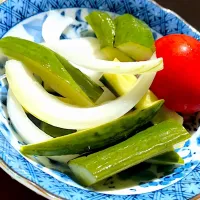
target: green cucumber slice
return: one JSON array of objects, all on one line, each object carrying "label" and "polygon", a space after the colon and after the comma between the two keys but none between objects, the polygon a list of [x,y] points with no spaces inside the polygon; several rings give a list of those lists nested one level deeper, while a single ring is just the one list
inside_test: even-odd
[{"label": "green cucumber slice", "polygon": [[171,152],[167,152],[161,155],[157,156],[145,161],[146,162],[154,164],[165,165],[174,165],[172,164],[182,165],[184,164],[184,160],[179,156],[179,154],[174,151],[169,151]]},{"label": "green cucumber slice", "polygon": [[[181,124],[183,124],[183,117],[181,116],[177,113],[176,112],[169,109],[163,105],[159,112],[157,114],[152,120],[153,125],[154,124],[158,124],[163,121],[167,120],[172,119],[176,121]],[[154,102],[158,100],[158,99],[154,94],[153,92],[149,90],[146,94],[140,101],[136,106],[136,108],[141,109],[147,107],[153,103],[151,102]]]},{"label": "green cucumber slice", "polygon": [[67,71],[69,74],[73,75],[73,78],[74,80],[88,96],[93,102],[96,102],[101,95],[103,94],[103,90],[100,86],[90,79],[87,75],[83,74],[80,70],[72,66],[66,59],[59,55],[60,54],[55,53],[55,54],[57,58]]},{"label": "green cucumber slice", "polygon": [[[100,79],[101,82],[117,97],[121,96],[127,93],[133,86],[136,83],[137,79],[134,75],[128,75],[108,74],[104,74]],[[157,124],[161,122],[166,120],[171,119],[175,120],[181,124],[183,124],[183,117],[182,117],[177,113],[163,106],[157,114],[152,120],[153,125],[154,124]],[[144,96],[138,103],[135,107],[139,109],[141,109],[145,108],[149,106],[154,102],[158,100],[158,98],[154,95],[152,91],[149,90]]]},{"label": "green cucumber slice", "polygon": [[152,34],[151,30],[147,24],[131,15],[132,14],[125,14],[121,16],[118,16],[115,20],[114,19],[116,28],[115,35],[115,42],[114,46],[118,48],[132,58],[137,61],[147,60],[150,59],[153,54],[155,50],[153,34]]},{"label": "green cucumber slice", "polygon": [[77,158],[73,160],[69,161],[69,166],[72,171],[81,184],[85,186],[89,186],[97,182],[113,175],[124,170],[140,163],[151,158],[166,152],[173,147],[173,145],[186,140],[190,138],[190,134],[186,130],[186,129],[176,122],[172,120],[168,120],[147,129],[133,136],[125,141],[106,149],[90,155]]},{"label": "green cucumber slice", "polygon": [[41,127],[40,125],[41,130],[45,132],[47,134],[53,137],[54,138],[59,137],[70,134],[76,132],[76,130],[70,129],[64,129],[56,127],[53,126],[44,122],[41,122]]},{"label": "green cucumber slice", "polygon": [[116,48],[112,47],[103,47],[105,48],[101,49],[101,51],[105,56],[107,60],[112,61],[115,59],[117,59],[121,62],[133,62],[133,59],[132,59],[123,52]]},{"label": "green cucumber slice", "polygon": [[43,86],[45,90],[49,93],[55,93],[55,92],[47,83],[43,82]]},{"label": "green cucumber slice", "polygon": [[[103,74],[103,75],[100,79],[101,82],[117,97],[121,96],[125,94],[130,91],[134,84],[136,83],[137,79],[133,74],[132,78],[133,76],[132,80],[127,80],[126,76],[128,76],[129,75],[112,74]],[[129,76],[131,76],[130,74]]]},{"label": "green cucumber slice", "polygon": [[101,48],[107,47],[108,46],[113,47],[115,32],[115,25],[112,19],[107,13],[99,11],[93,11],[85,18],[86,20],[90,25],[95,33],[97,37],[100,42]]},{"label": "green cucumber slice", "polygon": [[[14,37],[7,37],[0,40],[0,50],[6,55],[22,62],[35,74],[41,77],[41,79],[45,82],[54,90],[63,96],[71,98],[76,104],[83,106],[93,106],[96,100],[100,97],[103,92],[100,86],[98,86],[84,74],[80,71],[76,69],[66,60],[62,58],[55,53],[49,49],[43,46],[30,41]],[[74,80],[79,80],[79,83],[78,83]],[[81,85],[78,84],[81,82]],[[64,67],[62,63],[64,63]]]},{"label": "green cucumber slice", "polygon": [[68,135],[49,140],[41,143],[22,146],[20,150],[23,154],[33,155],[48,156],[59,155],[76,154],[80,154],[89,152],[101,149],[113,145],[126,139],[130,137],[136,133],[138,129],[139,129],[149,122],[154,115],[156,114],[165,101],[161,100],[154,103],[149,107],[145,109],[141,110],[136,110],[116,120],[111,122],[94,128],[81,131]]}]

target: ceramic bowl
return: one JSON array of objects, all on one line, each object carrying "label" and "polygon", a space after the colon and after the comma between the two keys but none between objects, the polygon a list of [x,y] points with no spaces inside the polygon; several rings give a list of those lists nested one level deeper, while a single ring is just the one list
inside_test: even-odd
[{"label": "ceramic bowl", "polygon": [[[186,124],[192,133],[192,138],[186,142],[183,148],[176,150],[186,163],[181,166],[169,165],[171,166],[159,166],[148,164],[142,164],[138,167],[134,167],[105,180],[91,188],[84,188],[71,179],[70,172],[67,167],[46,157],[23,157],[19,152],[20,145],[25,143],[18,133],[14,129],[8,117],[6,105],[8,86],[6,79],[0,81],[0,166],[13,177],[26,186],[44,196],[50,199],[58,198],[71,199],[99,199],[146,199],[153,199],[157,200],[164,199],[188,199],[200,193],[200,165],[199,161],[200,153],[200,139],[198,129],[199,115],[192,116],[192,124]],[[84,18],[90,12],[94,9],[100,9],[108,12],[113,16],[125,13],[130,13],[144,21],[152,28],[153,34],[155,39],[173,33],[182,33],[190,35],[200,40],[200,34],[183,20],[174,13],[161,7],[153,1],[145,0],[103,0],[99,1],[93,0],[22,0],[8,0],[0,6],[0,37],[4,37],[9,35],[21,37],[35,42],[40,43],[44,41],[42,37],[42,26],[47,17],[52,14],[51,10],[56,10],[62,15],[69,16],[74,19],[67,32],[63,32],[60,39],[69,38],[73,38],[89,36],[94,36]],[[0,73],[4,74],[4,66],[5,60],[1,59],[0,68]]]}]

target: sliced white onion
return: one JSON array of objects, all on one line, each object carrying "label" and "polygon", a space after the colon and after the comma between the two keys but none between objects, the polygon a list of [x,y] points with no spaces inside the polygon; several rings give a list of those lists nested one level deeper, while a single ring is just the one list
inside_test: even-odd
[{"label": "sliced white onion", "polygon": [[147,60],[149,61],[131,62],[116,62],[103,60],[91,58],[79,57],[77,60],[76,56],[70,56],[66,55],[65,58],[70,61],[87,69],[90,69],[99,72],[103,72],[117,74],[134,74],[134,75],[138,74],[142,74],[148,72],[155,72],[159,71],[163,69],[163,60],[162,58]]},{"label": "sliced white onion", "polygon": [[100,50],[100,44],[97,38],[91,37],[84,37],[82,38],[68,39],[53,41],[55,42],[44,43],[40,43],[43,45],[49,48],[58,53],[64,57],[70,56],[68,57],[74,56],[78,59],[82,57],[89,58],[94,58],[103,59],[105,58],[103,54]]},{"label": "sliced white onion", "polygon": [[71,24],[72,24],[73,20],[72,18],[67,16],[63,16],[58,12],[54,11],[50,11],[48,14],[48,16],[44,23],[43,22],[42,33],[43,39],[48,43],[52,43],[56,41],[60,40],[60,37],[63,31]]},{"label": "sliced white onion", "polygon": [[120,74],[128,73],[135,74],[140,74],[148,72],[156,72],[163,69],[163,60],[162,58],[158,58],[152,57],[152,59],[147,61],[133,62],[117,62],[102,60],[104,57],[100,50],[100,46],[98,40],[95,38],[78,38],[80,39],[65,40],[61,40],[54,43],[49,44],[47,43],[42,45],[46,45],[45,46],[50,48],[58,53],[64,57],[68,60],[73,64],[75,64],[83,68],[89,69],[98,72],[102,72]]},{"label": "sliced white onion", "polygon": [[115,95],[107,88],[104,86],[102,87],[104,91],[102,95],[100,97],[96,102],[97,105],[105,103],[112,100],[116,99]]},{"label": "sliced white onion", "polygon": [[71,129],[84,129],[93,127],[104,124],[111,121],[116,119],[122,116],[134,107],[148,90],[155,76],[155,73],[147,73],[139,78],[137,82],[133,87],[130,92],[112,101],[99,106],[88,108],[80,108],[69,105],[60,101],[55,97],[47,93],[41,85],[37,82],[32,74],[20,61],[11,60],[5,63],[6,73],[9,85],[17,99],[24,108],[39,119],[57,127]]},{"label": "sliced white onion", "polygon": [[96,83],[101,86],[102,84],[99,80],[103,74],[102,72],[98,72],[88,69],[81,67],[75,64],[70,62],[74,67],[78,69],[83,73],[87,75],[92,80]]},{"label": "sliced white onion", "polygon": [[[7,105],[8,113],[13,125],[23,140],[24,141],[28,144],[30,144],[42,142],[47,140],[52,139],[52,137],[48,135],[33,124],[33,122],[28,118],[23,109],[13,94],[11,90],[10,89],[8,94],[7,101]],[[78,156],[79,155],[68,155],[64,156],[54,156],[48,157],[51,159],[59,162],[63,162],[65,163],[74,158]]]},{"label": "sliced white onion", "polygon": [[48,135],[41,130],[36,127],[30,120],[25,113],[22,107],[14,96],[10,89],[8,94],[7,101],[7,107],[9,116],[14,126],[19,133],[20,135],[26,143],[37,143],[51,139],[52,139],[52,137]]},{"label": "sliced white onion", "polygon": [[[77,55],[77,59],[79,59],[80,56],[82,56],[89,59],[92,58],[104,59],[104,55],[101,53],[100,48],[100,44],[98,40],[98,39],[91,37],[87,37],[83,38],[69,39],[61,40],[49,43],[43,43],[41,44],[51,49],[56,52],[58,52],[64,57],[66,57],[66,55]],[[73,66],[77,68],[92,79],[92,80],[96,82],[96,83],[99,82],[99,78],[103,75],[102,74],[101,72],[98,72],[82,67],[71,62],[70,62]]]}]

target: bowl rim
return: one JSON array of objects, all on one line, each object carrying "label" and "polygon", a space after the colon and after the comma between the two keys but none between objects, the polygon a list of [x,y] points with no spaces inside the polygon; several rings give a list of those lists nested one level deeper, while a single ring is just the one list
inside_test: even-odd
[{"label": "bowl rim", "polygon": [[[48,199],[53,200],[57,199],[60,200],[65,199],[61,197],[54,194],[35,183],[30,180],[9,167],[7,163],[0,157],[0,168],[17,181],[26,187],[30,189],[40,195]],[[150,1],[155,5],[159,7],[166,12],[169,13],[173,14],[173,16],[175,16],[190,28],[192,31],[193,32],[200,36],[200,32],[179,15],[173,11],[162,6],[154,0],[148,0],[146,1]],[[7,2],[5,0],[0,3],[0,5],[1,5]],[[29,17],[33,17],[35,15],[33,15]],[[46,11],[45,12],[41,12],[41,13],[45,13]],[[6,142],[9,142],[6,140],[5,138]],[[16,23],[15,27],[17,25]],[[43,171],[42,173],[44,173]]]}]

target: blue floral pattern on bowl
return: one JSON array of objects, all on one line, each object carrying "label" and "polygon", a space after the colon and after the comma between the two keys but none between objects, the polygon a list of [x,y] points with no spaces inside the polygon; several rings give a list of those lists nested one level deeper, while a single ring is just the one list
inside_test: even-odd
[{"label": "blue floral pattern on bowl", "polygon": [[[50,159],[37,157],[31,158],[23,158],[18,151],[20,146],[23,142],[19,136],[12,127],[6,112],[7,81],[3,80],[0,86],[1,101],[0,110],[0,158],[11,168],[19,174],[35,183],[46,190],[50,193],[62,198],[73,199],[153,199],[186,199],[194,196],[200,192],[200,187],[197,183],[200,177],[198,173],[199,165],[199,130],[194,134],[191,140],[188,141],[183,148],[177,150],[179,154],[185,159],[185,165],[177,167],[172,169],[172,173],[158,179],[153,179],[149,182],[142,182],[138,185],[124,189],[104,191],[100,194],[83,188],[69,178],[65,173],[69,172],[57,163],[52,163]],[[39,43],[43,41],[41,32],[41,28],[49,12],[44,12],[49,10],[63,8],[58,11],[62,15],[70,16],[75,19],[71,26],[70,31],[62,34],[61,39],[78,37],[93,36],[94,35],[83,18],[92,8],[110,11],[120,14],[128,12],[147,22],[154,31],[153,32],[155,39],[163,35],[174,33],[183,33],[188,34],[200,40],[200,34],[172,13],[159,7],[159,6],[150,1],[140,0],[124,0],[94,1],[64,1],[60,0],[54,1],[44,1],[40,0],[22,1],[9,0],[0,6],[0,37],[4,36],[13,35],[22,37]],[[1,69],[0,73],[4,73],[3,64],[1,63]],[[74,7],[83,7],[84,9],[72,8]],[[58,172],[58,169],[64,173]],[[141,193],[152,192],[145,194]]]}]

